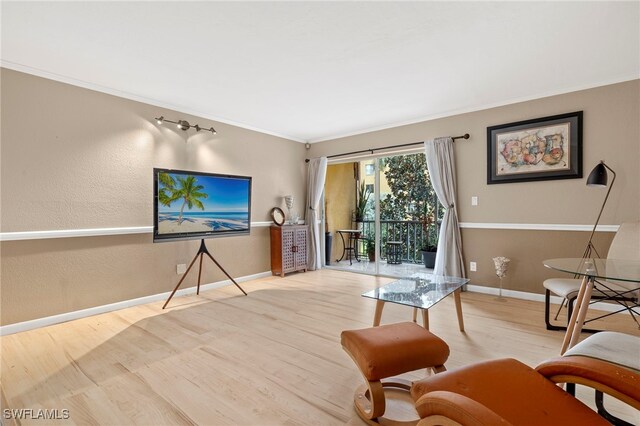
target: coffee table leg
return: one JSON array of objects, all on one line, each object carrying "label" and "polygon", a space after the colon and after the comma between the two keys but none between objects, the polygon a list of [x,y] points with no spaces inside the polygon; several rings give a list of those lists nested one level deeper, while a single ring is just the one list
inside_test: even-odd
[{"label": "coffee table leg", "polygon": [[377,300],[376,305],[374,317],[373,326],[375,327],[380,325],[382,313],[385,302],[380,300]]},{"label": "coffee table leg", "polygon": [[418,308],[415,308],[414,306],[413,310],[412,319],[414,323],[417,323],[417,314]]},{"label": "coffee table leg", "polygon": [[429,316],[428,309],[422,309],[423,323],[423,327],[427,330],[429,330]]},{"label": "coffee table leg", "polygon": [[461,289],[458,289],[454,291],[454,298],[456,309],[459,327],[460,331],[464,333],[464,323],[462,311],[461,298]]}]

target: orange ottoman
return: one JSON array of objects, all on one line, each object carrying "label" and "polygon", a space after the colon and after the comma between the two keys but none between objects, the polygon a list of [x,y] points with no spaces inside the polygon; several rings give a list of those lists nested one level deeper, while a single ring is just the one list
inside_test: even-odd
[{"label": "orange ottoman", "polygon": [[369,424],[378,423],[378,418],[382,418],[385,411],[385,404],[384,387],[392,387],[409,391],[412,383],[402,379],[382,380],[397,375],[424,368],[431,369],[436,373],[446,370],[444,365],[449,355],[449,347],[444,341],[424,328],[412,322],[404,322],[359,330],[347,330],[342,332],[341,337],[342,347],[352,358],[367,381],[355,391],[354,404],[359,416]]}]

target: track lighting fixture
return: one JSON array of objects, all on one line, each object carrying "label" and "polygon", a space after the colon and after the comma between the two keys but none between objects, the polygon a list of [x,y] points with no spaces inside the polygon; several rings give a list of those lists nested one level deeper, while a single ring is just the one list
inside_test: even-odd
[{"label": "track lighting fixture", "polygon": [[201,130],[205,131],[209,131],[214,134],[217,134],[216,130],[212,127],[208,129],[200,127],[198,124],[192,125],[186,120],[182,120],[174,121],[166,119],[162,116],[154,118],[159,126],[165,122],[169,123],[176,124],[177,128],[181,130],[186,131],[191,128],[195,128],[197,132],[201,131]]}]

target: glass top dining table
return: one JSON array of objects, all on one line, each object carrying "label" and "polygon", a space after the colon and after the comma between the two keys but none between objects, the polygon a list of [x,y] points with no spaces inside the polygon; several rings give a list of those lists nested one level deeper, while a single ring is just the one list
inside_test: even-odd
[{"label": "glass top dining table", "polygon": [[616,281],[619,285],[623,285],[631,290],[640,289],[640,261],[623,259],[565,258],[543,260],[544,267],[584,277],[575,301],[575,306],[568,324],[561,350],[561,355],[578,343],[588,308],[595,281],[600,280]]},{"label": "glass top dining table", "polygon": [[548,268],[576,275],[584,276],[588,276],[600,279],[634,282],[640,283],[640,261],[636,260],[588,258],[584,259],[580,258],[558,258],[554,259],[543,260],[543,264]]}]

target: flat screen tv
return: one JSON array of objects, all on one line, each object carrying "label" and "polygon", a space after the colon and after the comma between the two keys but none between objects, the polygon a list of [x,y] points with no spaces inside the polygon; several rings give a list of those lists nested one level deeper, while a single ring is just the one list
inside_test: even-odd
[{"label": "flat screen tv", "polygon": [[251,177],[154,168],[154,242],[207,238],[238,235],[250,233],[251,201]]}]

